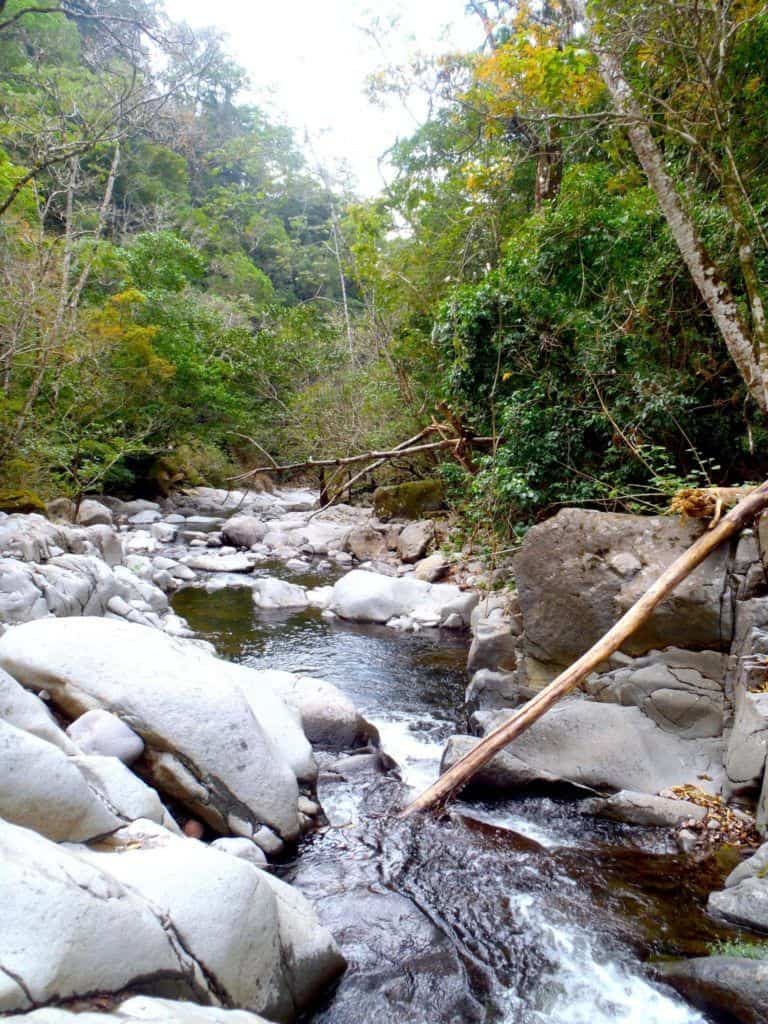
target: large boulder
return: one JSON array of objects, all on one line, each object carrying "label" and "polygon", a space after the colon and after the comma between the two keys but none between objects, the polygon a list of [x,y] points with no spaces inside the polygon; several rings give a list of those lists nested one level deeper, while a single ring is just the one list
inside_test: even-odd
[{"label": "large boulder", "polygon": [[0,512],[10,514],[17,513],[21,514],[38,513],[46,513],[45,504],[39,496],[30,490],[26,489],[0,488]]},{"label": "large boulder", "polygon": [[706,808],[690,801],[673,799],[666,797],[628,791],[621,791],[607,798],[596,798],[584,801],[579,806],[580,812],[611,820],[645,826],[672,828],[679,827],[685,820],[700,820],[706,816]]},{"label": "large boulder", "polygon": [[516,594],[499,594],[483,598],[473,612],[471,625],[473,638],[468,657],[467,671],[474,672],[485,669],[497,672],[513,672],[517,665],[519,641],[522,625],[522,618]]},{"label": "large boulder", "polygon": [[[539,784],[565,785],[608,794],[622,790],[653,794],[677,785],[690,784],[717,791],[722,777],[722,745],[716,740],[685,740],[661,730],[637,708],[605,705],[579,698],[571,698],[557,705],[487,764],[473,778],[474,785],[507,792],[517,792]],[[477,740],[467,736],[453,736],[444,752],[442,766],[445,770],[476,745]],[[474,717],[486,732],[505,721],[510,713],[479,712]]]},{"label": "large boulder", "polygon": [[[705,528],[699,521],[682,521],[669,517],[645,517],[568,508],[529,530],[513,564],[523,616],[526,654],[555,670],[572,662],[597,641],[679,555],[689,547]],[[731,603],[726,599],[729,565],[729,551],[721,546],[681,583],[624,645],[624,651],[635,656],[673,645],[690,649],[723,650],[729,645],[732,632]]]},{"label": "large boulder", "polygon": [[768,962],[748,958],[724,956],[709,956],[657,964],[655,969],[658,976],[696,1006],[707,1012],[720,1012],[726,1015],[724,1019],[742,1024],[768,1024]]},{"label": "large boulder", "polygon": [[245,573],[251,572],[253,568],[253,562],[244,554],[235,554],[222,555],[212,554],[190,555],[185,560],[185,564],[193,570],[206,572]]},{"label": "large boulder", "polygon": [[100,502],[92,499],[85,499],[80,504],[77,510],[76,517],[76,522],[84,526],[90,526],[99,524],[111,526],[113,521],[112,511]]},{"label": "large boulder", "polygon": [[754,794],[758,791],[764,775],[768,753],[768,692],[741,691],[737,694],[735,719],[728,744],[726,758],[726,768],[730,792]]},{"label": "large boulder", "polygon": [[321,928],[310,906],[297,894],[276,896],[270,878],[246,861],[188,839],[174,836],[155,823],[139,821],[95,846],[60,847],[27,830],[0,822],[0,849],[3,865],[0,888],[4,911],[0,929],[0,1011],[28,1010],[41,1003],[117,994],[129,987],[145,993],[193,998],[200,1002],[243,1007],[278,1021],[292,1021],[345,966],[328,932]]},{"label": "large boulder", "polygon": [[399,535],[397,543],[397,555],[405,563],[413,563],[423,558],[434,539],[434,524],[430,519],[407,524]]},{"label": "large boulder", "polygon": [[212,1001],[204,970],[187,951],[172,924],[142,896],[120,883],[114,875],[30,830],[0,820],[0,902],[3,908],[0,932],[0,1012],[25,1011],[52,1001],[63,1001],[96,992],[105,995],[121,992],[130,986],[175,996]]},{"label": "large boulder", "polygon": [[144,744],[141,738],[124,722],[116,716],[100,708],[86,712],[68,726],[67,734],[78,746],[84,754],[100,755],[117,758],[128,766],[143,754]]},{"label": "large boulder", "polygon": [[265,520],[253,515],[235,515],[226,521],[222,527],[222,536],[225,543],[240,548],[248,549],[262,541],[269,528],[268,524]]},{"label": "large boulder", "polygon": [[723,890],[710,893],[708,900],[708,909],[711,914],[734,925],[768,933],[768,842],[752,856],[736,867],[727,878]]},{"label": "large boulder", "polygon": [[298,609],[307,607],[309,600],[305,588],[274,577],[264,577],[256,580],[253,585],[253,599],[256,606],[266,610],[289,609]]},{"label": "large boulder", "polygon": [[225,1003],[259,1012],[277,1021],[291,1021],[345,966],[330,934],[322,928],[305,898],[240,858],[195,841],[169,835],[167,831],[148,822],[136,822],[96,849],[79,848],[81,859],[106,872],[142,898],[171,923],[186,951],[205,968],[211,985]]},{"label": "large boulder", "polygon": [[58,725],[43,701],[23,687],[7,673],[0,669],[0,720],[27,732],[57,747],[66,754],[73,754],[77,752],[75,745]]},{"label": "large boulder", "polygon": [[369,525],[363,525],[349,531],[344,542],[344,549],[354,556],[358,561],[366,561],[378,559],[385,555],[387,550],[384,534]]},{"label": "large boulder", "polygon": [[712,651],[693,652],[671,647],[637,659],[620,658],[626,664],[610,672],[591,676],[586,683],[586,691],[600,701],[638,707],[661,728],[688,738],[714,737],[722,734],[725,708],[724,679],[728,656]]},{"label": "large boulder", "polygon": [[157,792],[147,785],[122,762],[115,757],[95,755],[78,755],[71,759],[80,771],[95,796],[117,816],[123,824],[142,819],[146,819],[180,834],[178,825],[163,805]]},{"label": "large boulder", "polygon": [[133,1024],[222,1024],[270,1024],[263,1017],[244,1010],[231,1010],[213,1006],[202,1006],[189,1002],[149,996],[132,996],[114,1007],[111,1011],[73,1011],[59,1007],[45,1007],[27,1014],[8,1016],[6,1020],[31,1024]]},{"label": "large boulder", "polygon": [[73,758],[69,757],[58,747],[4,721],[0,721],[0,817],[21,826],[33,829],[53,840],[88,840],[113,831],[125,823],[98,795]]},{"label": "large boulder", "polygon": [[405,616],[422,625],[451,625],[468,626],[473,608],[479,599],[475,593],[462,591],[452,584],[432,584],[406,577],[398,578],[361,570],[353,570],[335,583],[330,609],[342,618],[354,621],[384,623]]},{"label": "large boulder", "polygon": [[377,729],[362,716],[347,696],[334,685],[322,679],[276,670],[250,670],[241,684],[246,693],[252,688],[266,686],[299,714],[305,735],[314,746],[334,750],[341,750],[378,741]]},{"label": "large boulder", "polygon": [[[264,823],[289,840],[298,834],[296,775],[290,763],[293,748],[283,750],[253,713],[258,701],[251,695],[247,698],[232,677],[236,667],[157,630],[105,619],[84,618],[75,620],[48,619],[14,628],[0,638],[0,665],[26,687],[47,689],[53,700],[71,719],[96,707],[111,711],[124,721],[145,741],[145,759],[156,788],[179,800],[220,832],[251,836]],[[278,717],[288,729],[286,709],[268,690],[257,695],[267,722]]]},{"label": "large boulder", "polygon": [[428,513],[437,511],[445,507],[445,497],[443,483],[438,480],[425,480],[380,487],[374,492],[373,499],[376,515],[383,520],[395,518],[417,519]]}]

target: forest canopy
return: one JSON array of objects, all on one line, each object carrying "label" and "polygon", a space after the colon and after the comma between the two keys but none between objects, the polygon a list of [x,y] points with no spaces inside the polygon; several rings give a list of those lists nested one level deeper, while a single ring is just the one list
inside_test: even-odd
[{"label": "forest canopy", "polygon": [[405,68],[372,70],[370,90],[381,101],[416,87],[432,95],[431,118],[390,150],[393,179],[381,196],[363,201],[306,153],[291,131],[243,98],[247,80],[215,35],[172,23],[154,0],[43,3],[0,2],[0,488],[28,488],[46,496],[99,490],[150,494],[160,464],[190,481],[220,484],[266,455],[284,462],[393,446],[447,414],[467,432],[495,438],[468,466],[441,452],[435,462],[399,460],[391,473],[441,473],[466,523],[507,536],[566,503],[635,510],[659,509],[684,484],[745,482],[766,475],[768,356],[764,295],[768,269],[768,124],[768,8],[755,0],[592,3],[474,3],[478,48]]}]

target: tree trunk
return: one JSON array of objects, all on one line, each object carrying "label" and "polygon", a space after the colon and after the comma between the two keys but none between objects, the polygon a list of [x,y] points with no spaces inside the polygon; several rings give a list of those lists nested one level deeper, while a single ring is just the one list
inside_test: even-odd
[{"label": "tree trunk", "polygon": [[696,286],[699,290],[752,397],[763,412],[768,412],[768,394],[764,378],[754,350],[754,340],[739,311],[730,289],[703,245],[691,216],[687,212],[666,169],[663,155],[651,131],[648,118],[641,108],[623,71],[619,57],[610,44],[601,38],[589,23],[583,0],[571,0],[570,5],[576,18],[590,31],[592,47],[598,61],[600,73],[617,111],[625,121],[629,139],[668,224],[669,228]]},{"label": "tree trunk", "polygon": [[402,817],[427,809],[442,802],[463,785],[498,752],[533,724],[562,697],[572,690],[613,653],[649,618],[655,608],[716,548],[754,518],[768,503],[768,480],[755,489],[723,518],[717,526],[700,537],[685,553],[675,560],[645,593],[599,641],[551,683],[482,740],[404,810]]}]

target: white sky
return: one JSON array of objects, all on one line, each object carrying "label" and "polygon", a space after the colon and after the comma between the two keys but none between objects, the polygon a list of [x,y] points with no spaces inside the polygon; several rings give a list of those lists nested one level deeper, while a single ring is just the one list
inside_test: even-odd
[{"label": "white sky", "polygon": [[[417,125],[413,115],[422,116],[417,104],[411,115],[394,99],[386,111],[370,104],[363,92],[366,76],[383,64],[405,62],[413,53],[436,53],[479,46],[483,36],[478,22],[464,13],[464,0],[416,0],[410,5],[400,0],[250,0],[166,0],[166,9],[173,20],[184,20],[196,28],[212,25],[227,35],[228,50],[250,75],[252,86],[251,98],[298,130],[300,142],[307,131],[317,158],[332,169],[341,161],[347,161],[362,193],[372,195],[380,190],[382,182],[377,160],[397,137],[410,135]],[[401,17],[396,30],[378,46],[360,29],[376,16],[384,22],[392,15]]]}]

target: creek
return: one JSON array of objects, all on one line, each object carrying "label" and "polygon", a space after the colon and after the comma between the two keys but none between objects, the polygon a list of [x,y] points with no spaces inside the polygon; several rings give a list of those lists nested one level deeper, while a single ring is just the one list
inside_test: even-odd
[{"label": "creek", "polygon": [[[712,857],[693,860],[678,853],[662,831],[617,825],[581,816],[572,800],[534,794],[512,801],[458,800],[444,817],[401,822],[394,814],[412,794],[436,777],[444,740],[466,728],[461,709],[465,684],[466,637],[443,631],[402,634],[387,628],[328,621],[315,612],[267,614],[254,609],[249,587],[226,586],[211,592],[193,587],[177,593],[174,609],[223,656],[261,668],[279,668],[323,677],[340,687],[379,729],[383,749],[388,756],[322,757],[318,792],[328,823],[306,837],[277,870],[313,901],[324,924],[331,928],[350,966],[336,988],[306,1021],[315,1024],[608,1024],[701,1024],[721,1019],[704,1015],[652,980],[652,962],[659,958],[705,954],[713,942],[731,935],[704,914],[706,894],[718,886],[731,866]],[[258,570],[308,585],[332,582],[328,574],[290,574],[283,566],[265,565]]]}]

